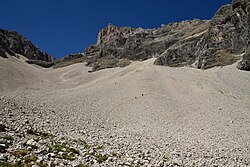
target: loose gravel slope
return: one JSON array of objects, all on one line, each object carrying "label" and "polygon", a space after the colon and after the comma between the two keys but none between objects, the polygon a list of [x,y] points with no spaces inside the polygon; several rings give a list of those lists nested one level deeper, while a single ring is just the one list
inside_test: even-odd
[{"label": "loose gravel slope", "polygon": [[[2,123],[17,131],[24,131],[31,128],[52,133],[57,136],[86,141],[90,146],[102,145],[100,153],[108,157],[103,163],[90,156],[78,155],[77,161],[67,161],[68,165],[73,166],[82,163],[92,166],[115,166],[119,165],[146,166],[221,166],[250,166],[250,73],[242,71],[236,69],[236,64],[221,68],[215,68],[203,71],[186,67],[180,68],[172,68],[153,65],[154,59],[141,62],[134,62],[126,68],[107,69],[92,73],[88,73],[89,68],[81,63],[58,69],[45,69],[32,65],[25,64],[23,60],[14,58],[4,59],[0,57],[0,115]],[[94,153],[99,151],[93,148]]]}]

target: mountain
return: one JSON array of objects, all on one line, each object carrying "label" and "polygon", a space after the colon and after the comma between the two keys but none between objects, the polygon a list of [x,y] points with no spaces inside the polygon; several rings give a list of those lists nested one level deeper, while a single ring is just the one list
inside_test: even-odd
[{"label": "mountain", "polygon": [[[87,166],[153,166],[157,167],[198,166],[202,167],[235,166],[245,167],[250,166],[250,77],[249,72],[241,71],[236,68],[249,70],[249,58],[250,48],[248,43],[249,35],[248,12],[250,8],[247,1],[233,1],[232,5],[227,5],[221,8],[211,20],[194,20],[168,24],[156,29],[148,29],[124,27],[118,27],[111,24],[99,32],[97,44],[85,49],[85,53],[71,54],[58,60],[41,51],[30,42],[16,32],[1,30],[0,46],[1,50],[0,65],[0,167],[26,166],[30,167],[43,166],[72,166],[76,167]],[[39,64],[45,67],[54,66],[47,69],[28,64],[27,62]],[[88,66],[78,63],[85,61]],[[225,66],[222,68],[211,68],[216,66]],[[126,66],[126,68],[111,68]],[[183,66],[183,68],[170,68]]]},{"label": "mountain", "polygon": [[6,52],[13,56],[20,54],[29,59],[27,62],[31,64],[37,64],[44,67],[50,67],[54,65],[54,68],[62,67],[81,62],[86,61],[88,66],[92,67],[92,71],[95,71],[107,68],[122,67],[129,65],[131,60],[142,61],[153,57],[157,58],[154,63],[156,65],[175,67],[189,66],[199,69],[206,69],[218,66],[224,66],[233,64],[240,60],[237,67],[242,70],[250,71],[250,46],[249,42],[250,38],[249,34],[250,16],[250,0],[233,0],[231,4],[222,6],[211,20],[200,20],[196,19],[162,25],[159,29],[148,29],[125,27],[118,27],[110,24],[99,32],[96,44],[88,47],[84,50],[84,54],[72,54],[56,61],[46,53],[41,51],[28,40],[16,32],[0,29],[0,56],[7,58]]},{"label": "mountain", "polygon": [[133,60],[145,60],[154,57],[158,57],[154,63],[156,65],[160,65],[174,67],[189,66],[200,69],[206,69],[218,66],[223,66],[233,64],[242,58],[242,60],[237,67],[242,70],[250,70],[249,36],[250,14],[250,2],[247,0],[233,0],[232,4],[222,6],[211,20],[196,20],[184,21],[177,23],[172,23],[157,29],[148,29],[124,27],[118,27],[111,24],[99,32],[98,36],[97,43],[85,49],[85,54],[87,57],[87,65],[93,67],[93,71],[94,71],[106,68],[110,68],[119,66],[119,62],[124,59]]},{"label": "mountain", "polygon": [[33,46],[32,42],[22,36],[18,33],[14,31],[11,31],[0,29],[0,56],[6,58],[8,58],[7,54],[18,57],[18,54],[25,56],[28,59],[30,59],[26,62],[33,64],[37,64],[44,67],[49,67],[53,65],[54,58],[46,53],[41,51],[41,50],[34,45]]}]

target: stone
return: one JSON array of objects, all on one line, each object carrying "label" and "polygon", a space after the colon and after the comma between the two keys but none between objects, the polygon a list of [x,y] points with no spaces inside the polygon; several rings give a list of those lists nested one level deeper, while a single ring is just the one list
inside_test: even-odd
[{"label": "stone", "polygon": [[7,152],[6,148],[7,150],[7,145],[5,144],[0,144],[0,153],[6,153]]},{"label": "stone", "polygon": [[32,165],[32,167],[41,167],[37,165],[36,165]]},{"label": "stone", "polygon": [[159,167],[164,167],[164,161],[160,161],[158,164]]},{"label": "stone", "polygon": [[133,161],[133,158],[127,158],[127,162],[132,163],[133,163],[134,159]]},{"label": "stone", "polygon": [[[7,161],[8,158],[7,157],[5,154],[0,153],[0,161]],[[1,149],[1,145],[0,147]]]},{"label": "stone", "polygon": [[113,162],[113,157],[108,157],[107,161],[109,162]]},{"label": "stone", "polygon": [[57,153],[61,156],[65,154],[66,153],[60,151],[60,152]]},{"label": "stone", "polygon": [[27,141],[27,145],[32,146],[37,146],[38,143],[33,139],[31,139]]},{"label": "stone", "polygon": [[48,158],[55,158],[56,155],[53,153],[49,153],[47,154]]}]

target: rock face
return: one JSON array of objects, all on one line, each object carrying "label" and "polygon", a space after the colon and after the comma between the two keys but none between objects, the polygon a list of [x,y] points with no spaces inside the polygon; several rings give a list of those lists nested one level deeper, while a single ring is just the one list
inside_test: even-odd
[{"label": "rock face", "polygon": [[6,52],[7,53],[13,56],[17,56],[17,54],[20,54],[24,56],[29,59],[32,63],[36,64],[36,62],[41,62],[38,64],[49,64],[45,62],[53,62],[54,60],[54,58],[46,53],[41,51],[28,40],[16,32],[14,31],[9,31],[1,29],[0,30],[0,56],[6,58],[7,58]]},{"label": "rock face", "polygon": [[[202,34],[189,37],[189,41],[182,40],[177,43],[173,46],[165,51],[156,61],[155,64],[163,65],[176,66],[190,65],[198,68],[205,69],[210,68],[216,66],[229,65],[237,61],[240,58],[234,55],[239,55],[246,51],[249,44],[249,14],[249,10],[248,1],[237,1],[233,1],[233,5],[226,5],[221,7],[217,12],[213,18],[209,23],[207,28]],[[245,61],[245,57],[243,57],[243,61]]]},{"label": "rock face", "polygon": [[[197,20],[185,21],[178,23],[172,23],[157,29],[147,29],[124,27],[117,27],[110,24],[102,30],[99,33],[96,45],[91,46],[84,51],[87,57],[87,65],[92,66],[94,71],[105,68],[117,67],[117,63],[120,59],[125,58],[132,60],[145,60],[153,57],[157,57],[155,64],[158,65],[164,65],[173,67],[190,66],[200,69],[206,69],[218,66],[223,66],[232,64],[239,60],[248,47],[249,46],[250,4],[250,0],[233,0],[232,4],[223,6],[220,8],[212,19],[208,21],[202,20]],[[249,69],[249,54],[246,53],[238,67],[245,70]]]},{"label": "rock face", "polygon": [[246,52],[247,53],[244,53],[242,61],[238,64],[238,68],[242,70],[250,71],[250,48],[248,48]]},{"label": "rock face", "polygon": [[76,54],[71,54],[64,57],[58,60],[56,60],[54,64],[55,64],[54,67],[54,68],[58,68],[67,66],[77,63],[81,63],[85,61],[86,59],[85,55],[82,53],[78,53]]},{"label": "rock face", "polygon": [[178,23],[172,23],[168,25],[158,29],[144,29],[140,28],[120,27],[115,26],[110,23],[107,27],[100,31],[97,40],[97,44],[89,47],[85,49],[85,54],[87,58],[87,65],[92,66],[94,71],[99,69],[117,67],[120,61],[125,59],[134,60],[138,60],[142,61],[162,54],[164,51],[184,37],[187,33],[192,31],[193,27],[197,26],[201,26],[208,23],[207,21],[199,20],[194,20],[190,21],[185,21]]},{"label": "rock face", "polygon": [[29,64],[35,64],[41,66],[45,68],[49,68],[53,66],[55,63],[53,62],[48,62],[40,60],[27,60],[26,62]]}]

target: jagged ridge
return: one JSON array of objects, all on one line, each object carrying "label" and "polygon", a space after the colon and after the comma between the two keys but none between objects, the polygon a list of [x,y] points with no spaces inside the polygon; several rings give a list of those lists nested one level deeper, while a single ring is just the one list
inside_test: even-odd
[{"label": "jagged ridge", "polygon": [[130,60],[145,60],[154,57],[158,57],[154,64],[175,67],[186,66],[186,65],[201,69],[206,69],[218,66],[223,66],[233,64],[241,58],[244,59],[239,63],[238,68],[244,70],[249,70],[250,63],[250,57],[248,52],[249,42],[249,33],[250,9],[249,0],[233,0],[232,5],[225,5],[220,8],[212,19],[208,21],[204,20],[197,20],[185,21],[178,23],[172,23],[157,29],[148,29],[124,27],[118,27],[111,24],[99,32],[97,43],[85,49],[85,54],[87,57],[87,65],[92,66],[94,71],[106,68],[117,67],[120,59],[126,58]]},{"label": "jagged ridge", "polygon": [[32,42],[28,40],[15,31],[11,31],[0,29],[0,56],[6,58],[7,58],[7,54],[18,57],[18,54],[20,54],[24,56],[29,59],[27,62],[32,64],[36,64],[40,65],[44,67],[49,67],[53,65],[54,58],[46,53],[39,50],[36,46],[32,44]]}]

